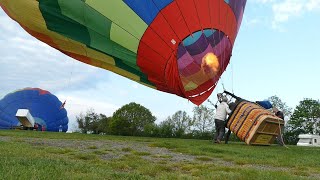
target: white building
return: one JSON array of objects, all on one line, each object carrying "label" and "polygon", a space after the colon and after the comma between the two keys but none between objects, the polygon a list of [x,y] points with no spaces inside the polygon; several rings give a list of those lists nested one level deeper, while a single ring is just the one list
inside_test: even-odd
[{"label": "white building", "polygon": [[319,135],[305,134],[301,134],[298,136],[299,140],[297,144],[297,146],[316,146],[320,147],[320,137]]}]

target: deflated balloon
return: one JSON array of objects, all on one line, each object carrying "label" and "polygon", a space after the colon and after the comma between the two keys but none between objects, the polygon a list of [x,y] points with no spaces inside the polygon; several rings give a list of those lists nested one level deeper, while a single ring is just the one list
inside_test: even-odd
[{"label": "deflated balloon", "polygon": [[[30,34],[67,55],[85,63],[108,70],[155,89],[174,94],[188,99],[198,105],[209,97],[229,62],[234,44],[242,19],[247,0],[0,0],[0,5],[9,16],[20,24]],[[214,64],[214,68],[205,70],[202,61],[205,56],[218,60]]]}]

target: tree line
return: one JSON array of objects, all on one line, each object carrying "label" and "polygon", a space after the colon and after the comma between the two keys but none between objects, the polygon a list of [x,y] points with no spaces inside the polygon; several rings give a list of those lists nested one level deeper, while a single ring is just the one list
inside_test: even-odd
[{"label": "tree line", "polygon": [[115,111],[111,117],[107,117],[106,115],[96,113],[92,108],[85,113],[82,113],[76,117],[79,129],[82,133],[107,134],[113,135],[134,136],[162,137],[169,138],[173,137],[176,138],[188,138],[211,139],[213,134],[214,122],[213,117],[214,113],[214,109],[210,109],[209,107],[203,105],[193,107],[193,116],[189,116],[186,112],[181,110],[176,112],[171,116],[168,117],[159,124],[155,124],[156,118],[150,110],[143,106],[134,102],[130,103],[125,105]]},{"label": "tree line", "polygon": [[[185,138],[208,139],[212,139],[214,132],[214,109],[204,105],[196,106],[193,109],[193,115],[191,116],[186,112],[181,110],[168,117],[159,124],[155,124],[156,118],[148,108],[134,102],[131,102],[116,110],[110,118],[105,115],[96,113],[92,108],[85,113],[82,113],[76,117],[79,129],[82,133],[107,134],[112,135],[135,136],[161,137],[170,138]],[[320,100],[306,99],[300,101],[293,111],[291,107],[287,106],[278,96],[273,96],[268,99],[274,106],[283,111],[286,121],[283,136],[285,143],[290,144],[297,144],[299,134],[320,134]],[[231,140],[238,141],[238,138],[232,134]]]}]

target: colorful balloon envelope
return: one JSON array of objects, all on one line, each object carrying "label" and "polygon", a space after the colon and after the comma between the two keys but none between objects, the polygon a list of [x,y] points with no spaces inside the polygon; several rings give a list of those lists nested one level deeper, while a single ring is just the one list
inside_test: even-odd
[{"label": "colorful balloon envelope", "polygon": [[0,129],[10,129],[16,126],[20,126],[20,123],[16,116],[17,111],[20,109],[28,109],[35,122],[38,124],[39,131],[43,129],[39,127],[42,127],[47,131],[57,131],[61,130],[65,132],[68,128],[68,122],[69,122],[66,109],[62,107],[62,102],[54,95],[47,91],[37,88],[26,88],[24,89],[18,90],[5,96],[4,98],[0,100]]},{"label": "colorful balloon envelope", "polygon": [[247,0],[0,0],[0,5],[9,16],[16,21],[28,32],[35,37],[71,57],[85,63],[108,70],[155,89],[174,94],[188,99],[198,105],[207,99],[214,89],[220,77],[229,63],[233,47],[242,19]]}]

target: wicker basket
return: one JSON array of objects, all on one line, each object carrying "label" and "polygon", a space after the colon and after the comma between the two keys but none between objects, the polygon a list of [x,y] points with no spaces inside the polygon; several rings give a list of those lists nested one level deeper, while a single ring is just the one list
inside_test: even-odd
[{"label": "wicker basket", "polygon": [[241,101],[243,102],[238,103],[230,116],[228,120],[227,127],[234,133],[243,141],[250,145],[269,145],[273,143],[275,139],[279,134],[281,129],[284,125],[284,121],[273,114],[269,111],[254,103],[246,101]]}]

